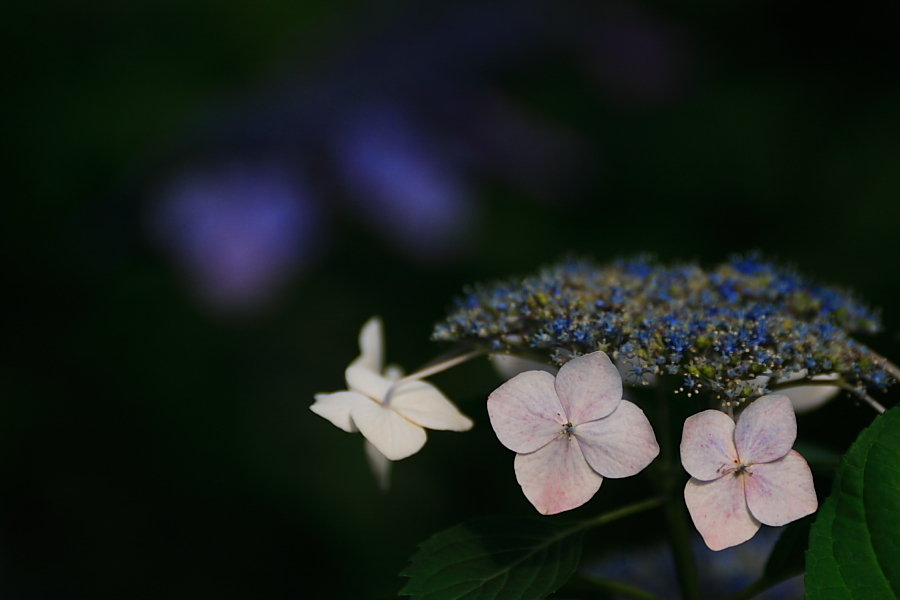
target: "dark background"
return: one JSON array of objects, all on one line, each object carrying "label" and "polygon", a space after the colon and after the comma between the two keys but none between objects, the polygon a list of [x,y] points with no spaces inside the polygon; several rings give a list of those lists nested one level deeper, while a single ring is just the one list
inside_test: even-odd
[{"label": "dark background", "polygon": [[[385,321],[389,360],[413,369],[442,350],[429,341],[430,329],[465,283],[532,271],[572,252],[604,260],[641,251],[710,264],[755,248],[821,281],[848,286],[883,310],[885,332],[863,341],[894,360],[900,359],[899,223],[900,219],[900,5],[886,2],[831,6],[813,2],[443,3],[429,11],[411,2],[59,1],[9,5],[0,28],[4,54],[4,147],[0,233],[4,270],[0,399],[0,596],[12,598],[374,598],[394,596],[404,580],[397,576],[418,543],[444,527],[481,514],[532,514],[513,477],[512,454],[495,442],[482,401],[499,381],[484,360],[432,378],[477,424],[470,434],[432,433],[423,452],[395,465],[392,490],[379,494],[363,460],[361,437],[341,432],[308,410],[314,393],[342,389],[361,323],[376,313]],[[800,421],[801,436],[843,452],[873,414],[843,397]],[[198,174],[213,201],[183,213],[185,173]],[[615,507],[629,496],[607,484],[580,515]],[[298,183],[282,205],[267,208],[265,191]],[[203,227],[222,215],[224,235],[203,238]],[[250,261],[233,251],[231,231],[247,245]],[[659,523],[649,519],[635,529],[652,539]],[[620,530],[613,528],[590,546],[599,552]],[[243,196],[231,176],[237,171],[252,182]],[[899,400],[896,388],[878,398],[890,407]]]}]

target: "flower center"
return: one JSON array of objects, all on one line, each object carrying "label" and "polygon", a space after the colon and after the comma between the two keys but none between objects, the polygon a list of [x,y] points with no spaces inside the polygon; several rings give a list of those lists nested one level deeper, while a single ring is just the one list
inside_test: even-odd
[{"label": "flower center", "polygon": [[563,427],[563,433],[567,434],[567,435],[570,439],[574,434],[574,427],[571,422],[567,422]]},{"label": "flower center", "polygon": [[742,464],[738,464],[732,471],[734,476],[736,477],[744,475],[752,475],[752,471],[749,470],[749,465]]}]

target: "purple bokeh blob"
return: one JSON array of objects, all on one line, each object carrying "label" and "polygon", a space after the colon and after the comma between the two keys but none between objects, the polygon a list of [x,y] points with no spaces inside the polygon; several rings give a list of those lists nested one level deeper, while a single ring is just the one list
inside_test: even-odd
[{"label": "purple bokeh blob", "polygon": [[332,138],[332,150],[335,167],[348,196],[347,200],[353,213],[375,228],[388,243],[414,260],[428,262],[454,256],[471,240],[476,221],[476,206],[461,167],[438,152],[423,127],[413,123],[400,109],[369,106],[350,114]]},{"label": "purple bokeh blob", "polygon": [[200,301],[215,312],[229,314],[250,312],[271,303],[289,280],[297,275],[318,244],[321,220],[317,204],[295,174],[296,169],[289,169],[275,162],[233,162],[216,168],[188,170],[174,177],[155,202],[149,206],[147,223],[150,234],[184,274]]}]

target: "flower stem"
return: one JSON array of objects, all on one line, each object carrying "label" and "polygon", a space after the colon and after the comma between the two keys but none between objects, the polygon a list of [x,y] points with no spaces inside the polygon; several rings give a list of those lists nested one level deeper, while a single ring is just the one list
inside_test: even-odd
[{"label": "flower stem", "polygon": [[886,411],[885,407],[867,393],[860,391],[841,378],[836,379],[820,380],[805,379],[803,380],[793,380],[769,386],[769,391],[774,392],[794,388],[814,386],[823,386],[838,387],[851,393],[851,394],[869,404],[871,408],[880,414],[882,414]]},{"label": "flower stem", "polygon": [[615,594],[636,600],[661,600],[658,596],[635,587],[620,583],[609,579],[587,575],[579,573],[579,576],[586,581]]},{"label": "flower stem", "polygon": [[665,504],[664,511],[667,526],[669,540],[671,547],[683,600],[702,600],[702,596],[695,561],[690,542],[690,531],[687,524],[686,513],[681,494],[671,494]]},{"label": "flower stem", "polygon": [[388,390],[383,400],[382,405],[386,407],[395,391],[403,384],[420,380],[453,367],[476,357],[488,353],[485,349],[480,348],[460,355],[454,356],[428,366],[406,376],[394,382]]},{"label": "flower stem", "polygon": [[900,381],[900,367],[899,367],[880,354],[871,349],[868,349],[869,353],[873,355],[876,359],[882,363],[882,367],[897,380]]},{"label": "flower stem", "polygon": [[661,497],[655,497],[650,499],[636,503],[602,514],[597,517],[588,520],[580,524],[578,529],[587,529],[602,525],[630,515],[661,506],[665,500]]},{"label": "flower stem", "polygon": [[728,599],[730,600],[750,600],[760,594],[764,591],[790,578],[800,574],[796,573],[780,577],[772,578],[764,576],[750,584]]},{"label": "flower stem", "polygon": [[671,432],[669,409],[669,399],[665,391],[664,386],[660,384],[657,388],[658,428],[661,440],[661,458],[664,479],[662,485],[665,497],[664,512],[670,544],[683,600],[702,600],[698,574],[690,541],[690,532],[683,498],[678,485],[681,479],[675,475],[679,464],[675,459],[675,447]]}]

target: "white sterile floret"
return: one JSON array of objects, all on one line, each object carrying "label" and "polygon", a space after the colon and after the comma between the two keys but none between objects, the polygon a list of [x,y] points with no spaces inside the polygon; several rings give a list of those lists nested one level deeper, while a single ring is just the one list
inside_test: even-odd
[{"label": "white sterile floret", "polygon": [[790,374],[784,374],[773,382],[770,374],[764,374],[748,381],[746,385],[752,388],[759,388],[768,384],[775,384],[781,386],[792,382],[796,382],[795,386],[779,388],[778,393],[789,398],[796,414],[803,414],[815,410],[834,398],[842,391],[838,385],[827,385],[823,382],[840,380],[840,375],[836,373],[826,374],[820,374],[808,377],[806,368],[798,371]]},{"label": "white sterile floret", "polygon": [[531,371],[545,371],[555,376],[560,370],[555,366],[534,360],[506,354],[490,354],[489,358],[495,370],[502,379],[508,380],[524,372]]},{"label": "white sterile floret", "polygon": [[709,548],[719,550],[739,544],[753,537],[761,525],[781,526],[814,512],[818,505],[811,472],[804,458],[791,448],[796,438],[796,418],[789,398],[782,395],[767,395],[758,399],[745,409],[736,423],[726,414],[716,410],[707,410],[690,417],[685,421],[680,450],[683,467],[692,476],[684,490],[685,501],[693,522]]},{"label": "white sterile floret", "polygon": [[659,454],[659,448],[650,424],[641,409],[622,398],[622,377],[605,353],[596,352],[568,361],[555,377],[544,371],[529,371],[518,375],[502,385],[489,396],[487,406],[492,426],[502,444],[517,453],[515,460],[516,477],[527,499],[543,514],[553,514],[573,509],[587,502],[598,490],[604,477],[623,478],[640,472]]},{"label": "white sterile floret", "polygon": [[464,415],[432,384],[416,380],[400,382],[401,373],[397,367],[389,367],[382,372],[384,340],[382,322],[374,316],[362,327],[359,338],[360,354],[346,369],[345,374],[348,390],[331,393],[316,394],[311,410],[347,432],[360,432],[373,447],[367,449],[370,464],[377,465],[376,475],[382,482],[386,476],[386,465],[373,452],[379,452],[386,458],[393,461],[405,458],[417,452],[426,442],[425,429],[463,431],[471,429],[473,422]]}]

